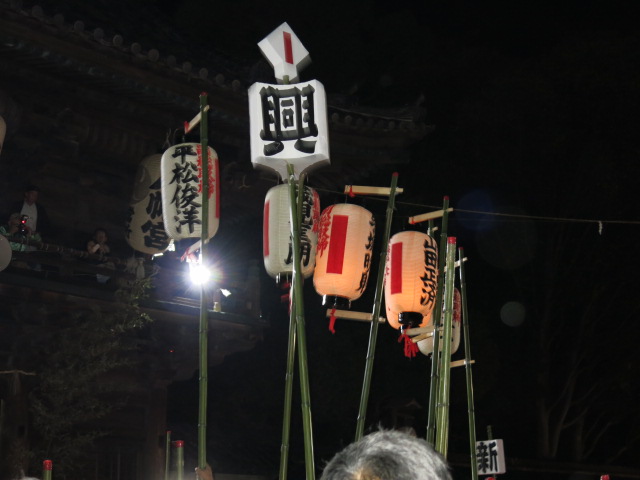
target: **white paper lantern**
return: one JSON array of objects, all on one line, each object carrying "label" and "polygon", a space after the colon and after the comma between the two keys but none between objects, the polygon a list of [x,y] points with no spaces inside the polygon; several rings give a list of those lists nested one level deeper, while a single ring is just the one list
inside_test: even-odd
[{"label": "white paper lantern", "polygon": [[[169,236],[175,240],[190,238],[200,238],[202,230],[203,183],[202,154],[201,143],[185,143],[173,146],[166,150],[162,156],[161,165],[161,176],[163,215],[165,228]],[[215,151],[209,146],[208,151],[208,186],[209,190],[208,209],[208,238],[213,237],[217,231],[219,226],[220,208],[219,167],[218,157]]]},{"label": "white paper lantern", "polygon": [[[272,188],[267,192],[264,206],[263,229],[263,255],[266,271],[273,278],[278,279],[293,272],[293,252],[291,238],[289,184],[281,184]],[[310,277],[313,273],[315,262],[320,212],[320,204],[319,197],[316,191],[309,187],[305,187],[302,209],[301,236],[300,238],[302,267],[301,272],[304,278]]]},{"label": "white paper lantern", "polygon": [[437,245],[434,239],[428,235],[417,231],[406,231],[395,234],[389,241],[385,278],[385,303],[392,312],[398,312],[401,332],[407,328],[415,328],[423,322],[423,318],[431,313],[435,302],[437,282]]},{"label": "white paper lantern", "polygon": [[[455,353],[458,349],[460,344],[461,334],[461,296],[459,290],[455,288],[454,293],[454,304],[452,322],[451,353]],[[420,352],[425,355],[429,355],[433,353],[433,336],[417,342]],[[442,342],[443,336],[441,333],[440,338],[440,342]],[[442,350],[442,346],[440,346],[440,350]]]},{"label": "white paper lantern", "polygon": [[161,154],[156,154],[144,158],[139,165],[136,176],[132,197],[130,203],[126,225],[125,238],[127,242],[134,250],[151,255],[164,252],[169,246],[170,240],[165,230],[163,219],[160,177],[160,170]]},{"label": "white paper lantern", "polygon": [[[399,321],[399,313],[391,310],[388,305],[385,305],[386,311],[386,315],[387,323],[393,328],[398,330],[402,327]],[[423,316],[421,323],[416,327],[426,327],[430,325],[432,320],[432,311],[429,315]]]},{"label": "white paper lantern", "polygon": [[326,96],[323,85],[315,80],[307,82],[287,85],[273,85],[261,83],[254,83],[248,91],[249,101],[251,158],[254,167],[275,171],[285,181],[288,177],[287,164],[293,165],[295,177],[319,167],[330,164]]},{"label": "white paper lantern", "polygon": [[351,204],[336,204],[325,209],[321,215],[316,260],[316,268],[314,274],[314,285],[317,293],[323,296],[323,304],[341,308],[349,308],[350,302],[359,298],[366,288],[371,264],[375,229],[375,221],[371,212],[359,206]]}]

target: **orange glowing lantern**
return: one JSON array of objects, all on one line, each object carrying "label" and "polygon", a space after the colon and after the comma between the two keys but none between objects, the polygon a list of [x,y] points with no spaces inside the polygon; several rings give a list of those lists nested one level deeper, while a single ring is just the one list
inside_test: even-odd
[{"label": "orange glowing lantern", "polygon": [[329,207],[323,211],[320,220],[319,234],[314,275],[314,286],[318,294],[323,296],[323,304],[337,308],[349,308],[351,301],[358,299],[366,289],[371,263],[375,229],[375,221],[372,213],[362,207],[351,204],[338,204]]},{"label": "orange glowing lantern", "polygon": [[[270,189],[265,197],[263,224],[263,255],[266,272],[278,281],[284,276],[290,275],[293,270],[293,257],[290,220],[290,206],[289,185],[281,184]],[[320,211],[320,204],[319,197],[316,191],[309,187],[305,187],[302,208],[300,241],[302,262],[301,271],[303,277],[308,278],[313,274],[318,240],[318,234]]]}]

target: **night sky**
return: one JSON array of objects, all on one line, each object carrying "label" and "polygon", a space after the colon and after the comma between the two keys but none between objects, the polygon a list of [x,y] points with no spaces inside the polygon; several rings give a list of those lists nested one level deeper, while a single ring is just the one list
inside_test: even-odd
[{"label": "night sky", "polygon": [[[634,237],[640,233],[636,196],[640,149],[640,32],[629,2],[375,2],[209,2],[202,0],[147,2],[150,13],[170,18],[175,30],[154,29],[143,21],[137,24],[142,42],[157,35],[183,39],[174,47],[195,64],[196,55],[221,55],[245,78],[262,79],[266,67],[256,43],[286,20],[311,54],[313,62],[300,77],[323,81],[331,101],[349,107],[421,107],[425,123],[436,126],[434,132],[413,147],[411,163],[384,167],[371,178],[372,184],[387,185],[395,169],[405,193],[398,198],[394,233],[408,216],[438,208],[447,194],[454,209],[449,230],[469,257],[466,268],[474,370],[478,439],[484,439],[487,425],[492,425],[494,437],[503,438],[508,456],[518,458],[548,457],[559,461],[636,466],[640,457],[639,365],[635,353],[638,334],[637,266]],[[263,311],[273,325],[255,350],[231,356],[210,371],[209,443],[213,467],[222,473],[241,462],[249,473],[278,472],[288,317],[275,286],[266,277]],[[369,329],[367,325],[339,321],[336,335],[329,334],[320,301],[309,281],[305,287],[312,408],[318,467],[354,437]],[[419,405],[413,426],[421,436],[426,428],[429,358],[405,359],[391,327],[380,325],[367,427],[384,418],[384,405],[414,399]],[[170,428],[191,435],[197,423],[197,382],[176,383],[170,391]],[[451,453],[468,453],[464,372],[452,372]],[[537,445],[540,406],[573,394],[569,412],[552,411],[549,425],[566,422],[554,453]],[[303,459],[298,396],[294,397],[292,473],[301,472]],[[385,203],[366,199],[382,230]],[[371,311],[372,280],[366,295],[354,304],[353,310]],[[254,234],[245,246],[260,259],[260,225]],[[592,427],[602,435],[592,451],[588,442],[578,445]],[[119,2],[101,2],[110,5],[105,21],[117,22]],[[323,207],[335,197],[323,193]]]}]

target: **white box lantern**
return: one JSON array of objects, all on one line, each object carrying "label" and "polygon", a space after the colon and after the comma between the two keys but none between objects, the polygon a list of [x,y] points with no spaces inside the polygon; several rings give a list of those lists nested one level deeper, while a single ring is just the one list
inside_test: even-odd
[{"label": "white box lantern", "polygon": [[[267,192],[264,205],[263,228],[263,255],[266,272],[273,278],[278,279],[282,276],[291,274],[293,270],[293,253],[291,237],[289,184],[281,184],[272,188]],[[317,247],[320,210],[320,201],[317,192],[309,187],[304,187],[300,241],[301,251],[301,273],[304,278],[308,278],[313,274]]]},{"label": "white box lantern", "polygon": [[415,328],[423,322],[423,318],[429,315],[434,307],[437,284],[437,245],[435,240],[425,233],[414,231],[406,231],[395,234],[389,241],[385,278],[385,303],[391,312],[398,312],[401,332],[408,328]]},{"label": "white box lantern", "polygon": [[146,156],[140,163],[137,172],[125,227],[125,238],[127,242],[134,250],[151,255],[164,252],[169,246],[170,240],[165,230],[163,219],[161,187],[161,175],[160,170],[161,154]]},{"label": "white box lantern", "polygon": [[[456,353],[460,345],[461,335],[461,295],[457,287],[454,291],[454,304],[452,320],[451,354]],[[416,343],[421,353],[425,355],[431,355],[433,352],[433,336],[420,341]],[[442,333],[440,335],[440,343],[443,339]],[[442,347],[440,347],[440,351],[442,351]]]},{"label": "white box lantern", "polygon": [[[169,236],[175,240],[190,238],[200,238],[202,234],[203,183],[202,152],[201,143],[185,143],[173,146],[166,150],[162,156],[161,167],[162,201],[165,228]],[[209,191],[208,208],[208,238],[214,237],[219,227],[220,209],[219,166],[217,153],[209,146],[208,151],[208,187]]]},{"label": "white box lantern", "polygon": [[287,164],[293,165],[295,177],[319,167],[329,165],[329,146],[326,96],[324,87],[317,79],[306,82],[286,85],[274,85],[262,83],[254,83],[248,90],[249,101],[251,157],[254,168],[261,168],[274,171],[284,180],[288,179]]},{"label": "white box lantern", "polygon": [[371,264],[375,230],[375,221],[372,213],[362,207],[351,204],[336,204],[325,209],[321,215],[314,278],[314,286],[318,294],[323,296],[323,304],[339,308],[350,308],[350,302],[359,298],[366,288]]}]

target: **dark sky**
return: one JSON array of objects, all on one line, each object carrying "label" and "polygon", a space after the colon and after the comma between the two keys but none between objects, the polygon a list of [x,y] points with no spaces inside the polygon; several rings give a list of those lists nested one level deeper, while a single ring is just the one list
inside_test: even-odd
[{"label": "dark sky", "polygon": [[[422,106],[425,121],[436,130],[413,148],[411,164],[385,168],[372,180],[386,185],[394,168],[405,193],[398,200],[396,230],[404,217],[432,209],[448,194],[454,207],[450,229],[469,256],[467,271],[479,439],[489,423],[513,457],[531,458],[536,455],[535,397],[541,390],[538,373],[552,361],[551,391],[561,391],[576,361],[572,345],[592,359],[577,390],[586,393],[590,382],[608,389],[619,403],[597,397],[592,403],[595,413],[612,412],[613,429],[604,436],[610,447],[597,451],[586,461],[603,463],[628,442],[631,451],[615,460],[624,464],[637,463],[638,391],[625,376],[639,372],[632,339],[637,337],[637,260],[632,258],[639,224],[635,195],[639,169],[640,36],[632,2],[475,2],[331,1],[315,3],[187,0],[176,2],[144,0],[148,10],[129,9],[129,2],[92,2],[96,25],[124,34],[126,38],[215,71],[208,59],[229,59],[226,68],[246,80],[265,70],[257,42],[286,20],[310,52],[313,63],[300,77],[323,81],[332,99],[346,105],[376,107]],[[263,342],[252,352],[233,355],[211,371],[210,431],[213,463],[222,469],[238,461],[255,473],[278,468],[287,329],[287,310],[278,304],[274,286],[263,307],[273,323]],[[318,465],[353,438],[369,327],[340,321],[336,335],[329,335],[318,296],[306,285],[310,377]],[[381,325],[369,414],[374,422],[376,411],[393,397],[413,398],[425,408],[427,401],[429,359],[404,359],[392,328]],[[170,398],[171,427],[186,434],[197,422],[195,381],[173,386]],[[452,451],[466,452],[466,413],[463,372],[454,372],[452,392]],[[302,458],[299,408],[294,403],[292,469],[300,468]],[[516,327],[505,324],[500,312],[510,302],[524,310],[524,321]],[[570,461],[572,449],[567,435],[556,458]],[[384,204],[368,202],[382,226]],[[416,429],[422,434],[426,420],[423,409],[416,414]],[[353,309],[370,311],[370,291]]]}]

